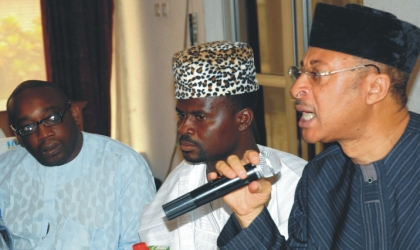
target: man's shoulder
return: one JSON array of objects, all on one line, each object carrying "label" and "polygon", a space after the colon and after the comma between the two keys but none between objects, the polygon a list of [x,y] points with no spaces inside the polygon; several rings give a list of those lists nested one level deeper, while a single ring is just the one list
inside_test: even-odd
[{"label": "man's shoulder", "polygon": [[23,169],[32,169],[37,163],[36,159],[24,148],[19,145],[12,149],[11,149],[4,153],[0,155],[0,184],[2,181],[2,179],[7,178],[9,182],[10,173],[15,173],[20,171]]},{"label": "man's shoulder", "polygon": [[[420,114],[416,113],[410,111],[410,120],[406,128],[404,133],[401,137],[388,155],[382,160],[386,163],[392,165],[398,165],[402,163],[399,161],[412,162],[414,165],[420,158],[420,146],[419,148],[420,142]],[[408,166],[411,164],[402,164]]]},{"label": "man's shoulder", "polygon": [[108,136],[97,134],[86,132],[82,131],[82,135],[83,135],[84,142],[89,142],[89,143],[93,142],[104,143],[114,142],[118,142],[118,141]]},{"label": "man's shoulder", "polygon": [[192,181],[197,182],[197,186],[188,184],[188,191],[192,190],[200,185],[198,180],[201,179],[206,178],[206,164],[202,163],[198,164],[193,164],[183,160],[175,167],[165,179],[161,187],[157,193],[167,193],[175,191],[177,192],[178,188],[175,187],[180,183],[182,178],[183,185]]},{"label": "man's shoulder", "polygon": [[408,132],[411,132],[420,133],[420,114],[413,112],[410,111],[409,113],[410,115],[410,120],[407,129]]},{"label": "man's shoulder", "polygon": [[[150,203],[146,205],[142,213],[142,221],[153,221],[157,223],[163,222],[160,217],[164,216],[163,211],[161,208],[163,204],[173,200],[203,184],[199,181],[206,178],[205,164],[193,164],[184,160],[176,166],[167,177],[153,199]],[[151,226],[150,224],[146,223],[142,224],[139,231],[142,231]]]},{"label": "man's shoulder", "polygon": [[187,167],[191,167],[195,165],[195,164],[188,162],[184,159],[174,168],[173,172],[174,171],[176,171]]},{"label": "man's shoulder", "polygon": [[294,172],[297,176],[301,176],[303,170],[307,163],[307,161],[297,156],[287,152],[282,151],[272,148],[264,146],[258,145],[259,149],[262,150],[266,151],[269,155],[275,155],[279,159],[282,164],[282,166]]},{"label": "man's shoulder", "polygon": [[171,181],[178,182],[179,180],[179,176],[182,175],[183,175],[187,172],[190,174],[194,174],[190,171],[195,167],[199,167],[202,168],[206,166],[206,164],[204,163],[195,164],[185,161],[187,160],[182,160],[170,173],[166,179],[165,182],[168,180],[173,180]]},{"label": "man's shoulder", "polygon": [[9,150],[8,151],[1,154],[0,155],[0,165],[6,165],[15,164],[21,161],[22,161],[22,159],[28,156],[35,160],[29,153],[26,149],[19,145]]},{"label": "man's shoulder", "polygon": [[90,149],[96,149],[108,151],[111,153],[125,153],[140,154],[137,152],[131,147],[119,141],[104,135],[94,134],[85,132],[81,132],[83,133],[84,147],[85,145]]},{"label": "man's shoulder", "polygon": [[318,166],[318,168],[321,168],[325,166],[330,164],[341,165],[348,161],[349,159],[344,153],[338,143],[332,143],[324,148],[324,150],[317,155],[308,164],[308,170],[309,168],[313,169],[317,167],[314,166]]},{"label": "man's shoulder", "polygon": [[289,162],[294,162],[298,164],[302,164],[306,165],[307,163],[307,161],[300,157],[293,154],[276,149],[264,146],[259,145],[257,146],[261,149],[262,148],[267,151],[280,157],[281,161],[286,163]]},{"label": "man's shoulder", "polygon": [[83,132],[83,142],[82,153],[83,157],[81,159],[89,158],[90,159],[95,159],[101,158],[101,161],[110,161],[124,166],[124,168],[132,168],[132,166],[148,166],[147,162],[141,153],[136,151],[128,145],[106,136],[94,134]]}]

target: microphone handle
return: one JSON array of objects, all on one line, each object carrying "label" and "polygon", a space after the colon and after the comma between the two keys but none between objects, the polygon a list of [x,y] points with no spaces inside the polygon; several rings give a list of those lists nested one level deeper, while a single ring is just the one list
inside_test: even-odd
[{"label": "microphone handle", "polygon": [[250,164],[244,166],[248,174],[247,178],[242,180],[238,177],[231,179],[224,177],[219,178],[209,182],[206,184],[190,192],[190,194],[194,201],[197,207],[199,207],[210,202],[227,194],[242,187],[247,185],[253,181],[259,179],[260,177],[256,167]]},{"label": "microphone handle", "polygon": [[225,195],[248,184],[253,181],[261,178],[261,174],[260,174],[255,166],[250,164],[244,166],[248,174],[247,178],[243,180],[238,177],[231,179],[224,177],[219,178],[209,182],[198,188],[192,191],[181,196],[174,200],[162,205],[162,207],[169,221],[190,211]]}]

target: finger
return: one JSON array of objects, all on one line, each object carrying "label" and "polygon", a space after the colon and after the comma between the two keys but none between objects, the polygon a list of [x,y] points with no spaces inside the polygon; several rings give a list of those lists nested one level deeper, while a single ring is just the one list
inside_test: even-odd
[{"label": "finger", "polygon": [[272,187],[271,182],[266,179],[262,179],[255,181],[251,182],[248,186],[250,193],[254,193],[255,194],[257,193],[262,194],[266,194],[271,193],[271,191]]},{"label": "finger", "polygon": [[229,178],[234,178],[238,175],[241,179],[245,179],[247,177],[247,173],[244,167],[244,165],[251,163],[251,164],[255,165],[259,164],[259,154],[257,151],[251,150],[247,150],[249,151],[246,151],[242,159],[239,159],[237,155],[232,155],[227,158],[226,162],[222,161],[217,162],[216,164],[216,168],[219,173]]},{"label": "finger", "polygon": [[208,179],[208,180],[213,181],[211,180],[217,179],[219,175],[215,172],[211,172],[207,175]]},{"label": "finger", "polygon": [[236,174],[238,176],[242,179],[248,178],[247,177],[247,173],[244,167],[244,165],[248,164],[249,162],[245,159],[240,160],[236,155],[232,155],[227,158],[227,162],[231,168]]},{"label": "finger", "polygon": [[240,161],[245,165],[249,163],[250,163],[254,165],[258,165],[260,160],[259,153],[257,151],[251,150],[247,150],[244,155],[243,159]]},{"label": "finger", "polygon": [[[232,179],[236,177],[237,177],[237,175],[234,170],[232,170],[231,166],[227,163],[224,161],[218,161],[215,166],[217,171],[220,175],[226,176],[228,178]],[[216,175],[218,174],[216,173],[215,173]]]}]

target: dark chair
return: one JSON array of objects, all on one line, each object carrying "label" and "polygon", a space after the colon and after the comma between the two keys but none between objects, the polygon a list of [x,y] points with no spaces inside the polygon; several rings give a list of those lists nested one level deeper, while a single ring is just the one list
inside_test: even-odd
[{"label": "dark chair", "polygon": [[156,191],[158,191],[162,184],[162,181],[160,179],[156,178],[154,178],[156,189]]}]

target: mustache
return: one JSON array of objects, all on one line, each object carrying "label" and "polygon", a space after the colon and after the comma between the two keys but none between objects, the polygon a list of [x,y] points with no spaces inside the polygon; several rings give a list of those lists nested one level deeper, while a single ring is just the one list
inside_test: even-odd
[{"label": "mustache", "polygon": [[181,143],[181,141],[185,141],[195,145],[198,145],[198,143],[192,139],[191,138],[190,136],[186,135],[181,135],[178,140],[179,143]]},{"label": "mustache", "polygon": [[307,107],[311,107],[310,106],[307,102],[303,101],[305,100],[295,99],[294,105],[299,105]]},{"label": "mustache", "polygon": [[304,102],[303,101],[299,99],[295,99],[294,105],[295,103],[295,105],[304,104]]}]

